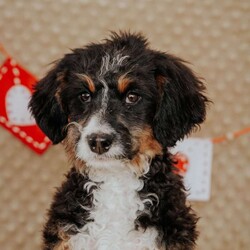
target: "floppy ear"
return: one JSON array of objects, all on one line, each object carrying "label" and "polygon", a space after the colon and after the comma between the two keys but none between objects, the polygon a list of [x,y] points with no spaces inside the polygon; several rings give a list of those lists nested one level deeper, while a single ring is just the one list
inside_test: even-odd
[{"label": "floppy ear", "polygon": [[34,86],[34,92],[29,103],[29,107],[38,125],[41,129],[55,145],[64,139],[66,135],[66,131],[64,129],[67,123],[67,117],[60,104],[57,95],[58,88],[60,84],[59,76],[61,71],[59,70],[59,66],[57,66],[52,70],[42,79]]},{"label": "floppy ear", "polygon": [[183,137],[205,120],[206,112],[206,104],[208,100],[203,94],[205,87],[201,80],[196,77],[192,70],[186,66],[184,61],[179,58],[166,54],[158,52],[154,52],[155,74],[156,83],[157,83],[161,98],[154,120],[154,133],[159,142],[165,147],[171,147],[175,145],[178,140],[183,139]]}]

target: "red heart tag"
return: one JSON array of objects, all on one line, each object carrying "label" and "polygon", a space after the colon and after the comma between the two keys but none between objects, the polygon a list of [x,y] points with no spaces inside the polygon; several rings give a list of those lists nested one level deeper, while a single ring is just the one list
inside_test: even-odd
[{"label": "red heart tag", "polygon": [[183,176],[187,173],[189,165],[189,161],[188,156],[187,157],[184,153],[180,153],[180,152],[176,154],[175,154],[174,158],[175,162],[174,167],[175,165],[176,169],[174,172]]},{"label": "red heart tag", "polygon": [[36,78],[23,68],[19,65],[12,58],[8,58],[0,68],[0,124],[8,130],[25,144],[38,153],[41,154],[46,150],[51,143],[50,141],[43,133],[36,124],[34,119],[31,115],[28,109],[28,103],[30,99],[32,92],[32,86],[37,82]]}]

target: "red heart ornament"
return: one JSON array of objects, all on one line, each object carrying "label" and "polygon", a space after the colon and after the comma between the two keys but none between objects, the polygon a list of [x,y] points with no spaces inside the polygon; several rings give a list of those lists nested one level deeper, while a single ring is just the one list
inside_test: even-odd
[{"label": "red heart ornament", "polygon": [[42,154],[48,147],[51,143],[49,139],[47,138],[36,124],[34,119],[31,115],[28,108],[28,104],[30,97],[32,93],[32,87],[37,81],[35,77],[26,70],[16,63],[16,61],[11,58],[7,58],[6,60],[0,68],[0,124],[13,134],[15,136],[37,153]]},{"label": "red heart ornament", "polygon": [[180,153],[175,154],[174,158],[175,162],[174,167],[175,165],[176,169],[174,172],[183,176],[187,173],[189,166],[189,160],[188,156],[183,153],[178,152]]}]

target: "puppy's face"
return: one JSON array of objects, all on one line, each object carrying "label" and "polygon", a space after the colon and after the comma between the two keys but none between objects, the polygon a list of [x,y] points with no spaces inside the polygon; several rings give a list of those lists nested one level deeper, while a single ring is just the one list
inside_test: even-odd
[{"label": "puppy's face", "polygon": [[155,83],[154,74],[142,64],[147,58],[138,59],[134,62],[131,58],[129,51],[111,51],[110,54],[104,53],[95,59],[95,65],[91,66],[92,71],[75,69],[61,76],[61,83],[57,90],[58,100],[61,104],[64,110],[67,110],[67,115],[69,123],[67,127],[68,131],[65,142],[66,147],[71,154],[84,162],[91,167],[102,167],[106,165],[110,166],[112,162],[119,160],[126,161],[134,161],[135,164],[140,165],[141,163],[138,157],[143,153],[145,156],[152,157],[157,154],[161,154],[161,146],[154,137],[152,129],[154,116],[160,95]]},{"label": "puppy's face", "polygon": [[91,168],[110,167],[118,161],[128,161],[142,169],[143,160],[152,158],[156,155],[162,154],[165,148],[172,146],[195,126],[204,120],[206,97],[201,93],[204,89],[203,85],[185,65],[179,59],[169,55],[150,50],[145,39],[139,35],[123,34],[119,35],[114,34],[111,39],[101,44],[93,44],[81,49],[77,49],[63,58],[48,75],[37,84],[30,105],[31,109],[40,127],[55,144],[63,140],[67,151],[73,160],[83,162]]}]

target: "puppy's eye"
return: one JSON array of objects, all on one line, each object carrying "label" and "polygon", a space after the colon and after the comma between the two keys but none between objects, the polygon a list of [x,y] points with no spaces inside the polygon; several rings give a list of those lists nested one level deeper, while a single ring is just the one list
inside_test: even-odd
[{"label": "puppy's eye", "polygon": [[80,95],[79,97],[81,101],[86,103],[91,101],[91,97],[90,93],[86,92],[85,92],[81,94]]},{"label": "puppy's eye", "polygon": [[131,92],[127,94],[126,99],[126,103],[130,104],[134,104],[138,102],[141,98],[138,94]]}]

